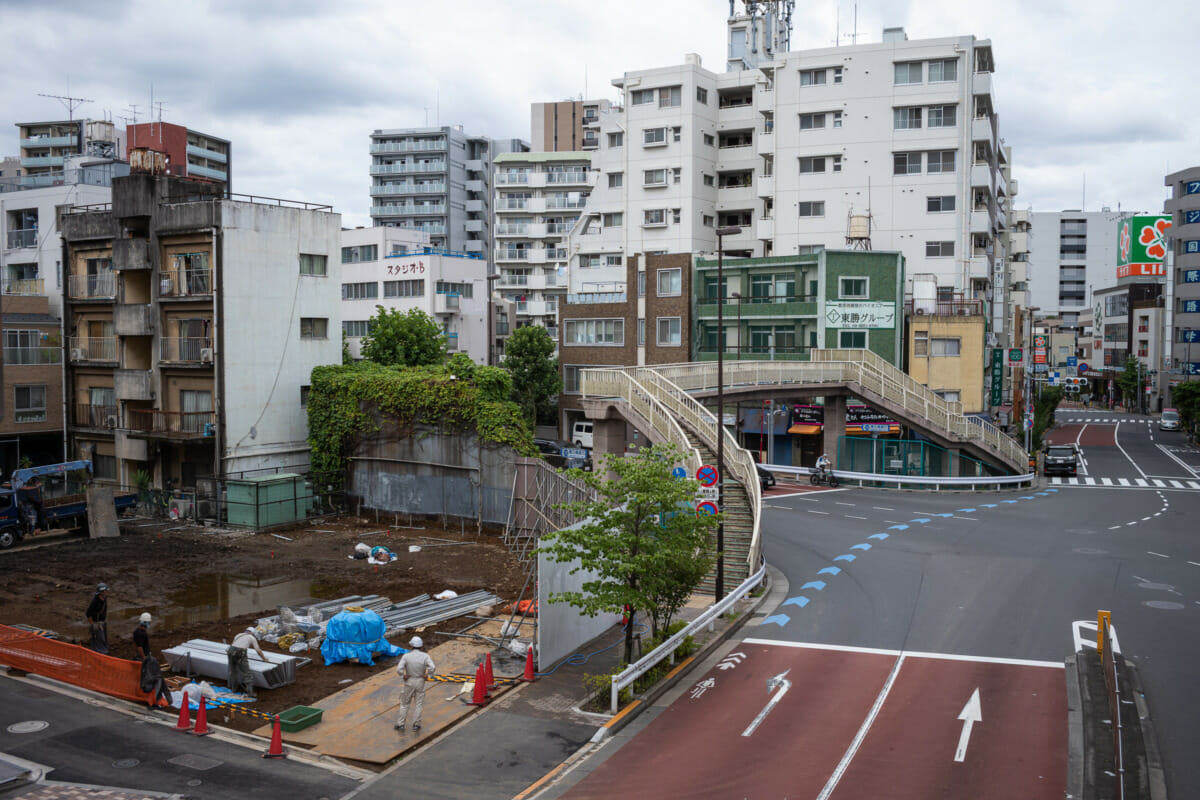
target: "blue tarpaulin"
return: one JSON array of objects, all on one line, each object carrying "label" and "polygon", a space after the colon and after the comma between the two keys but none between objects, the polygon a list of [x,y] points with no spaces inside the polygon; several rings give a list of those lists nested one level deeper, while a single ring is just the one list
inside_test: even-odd
[{"label": "blue tarpaulin", "polygon": [[386,627],[380,616],[372,610],[346,611],[340,612],[327,622],[326,635],[320,651],[327,665],[356,658],[360,664],[373,665],[373,655],[396,656],[406,653],[405,649],[391,645],[383,638]]}]

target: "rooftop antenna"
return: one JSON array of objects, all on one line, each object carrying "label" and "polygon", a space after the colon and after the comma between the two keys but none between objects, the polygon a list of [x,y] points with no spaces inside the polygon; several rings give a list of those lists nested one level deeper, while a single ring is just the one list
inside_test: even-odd
[{"label": "rooftop antenna", "polygon": [[41,93],[37,93],[40,96],[59,100],[68,109],[69,120],[73,121],[73,114],[74,110],[84,103],[95,102],[90,99],[65,95],[60,95]]},{"label": "rooftop antenna", "polygon": [[125,110],[130,116],[123,116],[122,119],[126,120],[127,127],[130,119],[136,125],[138,121],[138,106],[135,104],[129,104]]}]

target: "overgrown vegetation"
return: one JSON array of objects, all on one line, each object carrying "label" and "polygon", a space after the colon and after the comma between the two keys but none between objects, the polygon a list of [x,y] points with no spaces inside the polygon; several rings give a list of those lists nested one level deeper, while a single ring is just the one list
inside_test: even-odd
[{"label": "overgrown vegetation", "polygon": [[1122,400],[1127,410],[1134,411],[1140,409],[1140,392],[1141,384],[1145,379],[1146,372],[1136,357],[1128,357],[1123,369],[1116,379],[1116,385],[1122,393]]},{"label": "overgrown vegetation", "polygon": [[1171,388],[1171,402],[1179,412],[1183,429],[1187,431],[1190,437],[1195,435],[1197,424],[1200,420],[1200,381],[1188,381],[1176,385]]},{"label": "overgrown vegetation", "polygon": [[[700,646],[690,634],[674,650],[674,665],[668,660],[663,660],[618,693],[618,708],[623,707],[632,700],[634,695],[646,692],[669,674],[681,660],[698,651]],[[593,674],[585,674],[582,680],[592,699],[584,706],[585,710],[601,713],[611,711],[611,687],[613,677],[623,671],[629,664],[621,662],[611,673]],[[644,653],[649,653],[685,627],[686,623],[682,621],[675,621],[645,642]]]},{"label": "overgrown vegetation", "polygon": [[1063,391],[1061,387],[1044,387],[1036,399],[1034,410],[1034,424],[1032,432],[1034,454],[1042,447],[1044,433],[1053,421],[1054,414],[1063,396]]},{"label": "overgrown vegetation", "polygon": [[532,426],[538,424],[554,424],[557,413],[556,398],[562,387],[562,382],[558,367],[558,360],[553,357],[555,344],[545,327],[532,325],[516,329],[505,344],[505,354],[502,366],[513,375],[513,391],[512,398],[521,408],[528,423]]},{"label": "overgrown vegetation", "polygon": [[511,376],[503,369],[475,365],[466,354],[458,354],[442,364],[414,367],[384,366],[370,361],[317,367],[313,370],[307,408],[312,471],[321,485],[343,486],[346,457],[358,438],[379,432],[381,419],[393,421],[402,428],[422,424],[451,429],[475,428],[481,442],[510,446],[521,455],[536,456],[537,451],[518,407],[510,400]]},{"label": "overgrown vegetation", "polygon": [[445,361],[447,352],[447,340],[438,322],[421,309],[413,308],[405,312],[376,305],[377,312],[368,322],[369,335],[362,340],[361,354],[364,359],[388,366],[428,366],[441,364]]}]

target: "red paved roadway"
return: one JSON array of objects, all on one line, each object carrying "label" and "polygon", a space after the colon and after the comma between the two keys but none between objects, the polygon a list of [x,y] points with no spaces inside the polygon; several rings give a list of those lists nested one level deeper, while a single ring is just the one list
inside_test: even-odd
[{"label": "red paved roadway", "polygon": [[1081,447],[1096,446],[1116,446],[1115,432],[1116,428],[1115,424],[1101,424],[1090,423],[1086,424],[1070,424],[1058,426],[1046,434],[1047,444],[1067,444],[1078,443]]},{"label": "red paved roadway", "polygon": [[[896,653],[801,647],[755,640],[741,643],[733,652],[746,655],[730,670],[713,669],[693,682],[686,693],[564,796],[571,799],[626,797],[719,798],[818,798],[837,771],[841,778],[828,798],[949,798],[1061,800],[1065,789],[1066,741],[1065,677],[1062,668],[935,658],[906,654],[858,749],[852,747],[898,663]],[[975,687],[980,689],[982,720],[974,725],[963,762],[953,761],[963,724],[957,718]],[[749,737],[743,734],[775,693],[766,681],[784,671],[792,685]],[[716,684],[698,691],[709,678]]]}]

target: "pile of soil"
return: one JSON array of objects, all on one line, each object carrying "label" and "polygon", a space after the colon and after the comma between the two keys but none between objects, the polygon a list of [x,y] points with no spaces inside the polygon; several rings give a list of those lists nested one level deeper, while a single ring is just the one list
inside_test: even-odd
[{"label": "pile of soil", "polygon": [[[223,598],[197,599],[197,587],[235,577],[241,585],[270,586],[273,581],[300,579],[313,582],[307,597],[279,598],[264,590],[270,601],[292,604],[358,595],[380,594],[396,602],[425,593],[432,595],[447,589],[463,594],[484,588],[508,603],[518,600],[525,584],[525,572],[494,530],[478,536],[474,530],[445,529],[432,522],[414,522],[415,528],[387,528],[363,519],[343,518],[262,533],[221,530],[141,519],[121,519],[122,536],[108,539],[62,538],[40,545],[37,536],[0,555],[0,625],[25,624],[54,631],[67,641],[84,644],[90,638],[84,612],[99,581],[110,586],[108,624],[111,655],[134,659],[132,636],[140,612],[149,611],[157,621],[150,628],[151,650],[156,653],[194,638],[227,642],[258,618],[277,613],[275,604],[223,619]],[[374,666],[342,663],[326,667],[318,648],[307,653],[313,662],[297,670],[297,683],[275,690],[260,690],[258,702],[246,706],[271,715],[298,705],[317,705],[317,701],[379,671],[394,668],[396,658],[377,660]],[[377,567],[351,557],[358,542],[385,546],[399,556],[393,563]],[[429,647],[445,640],[442,631],[460,632],[476,621],[461,617],[419,631]],[[249,731],[263,723],[250,715],[219,712],[214,722]],[[391,643],[405,647],[411,631],[389,635]],[[247,593],[241,593],[239,610],[245,609]],[[422,545],[420,552],[409,553],[409,545]],[[263,642],[264,651],[280,651]]]}]

